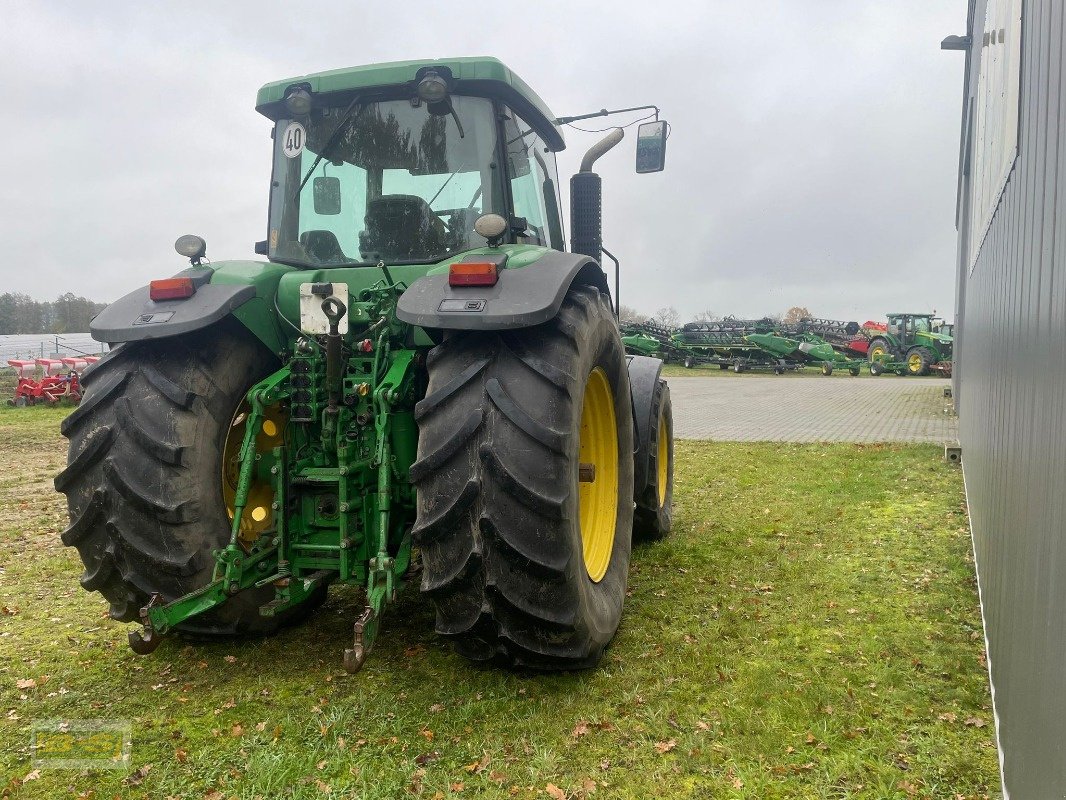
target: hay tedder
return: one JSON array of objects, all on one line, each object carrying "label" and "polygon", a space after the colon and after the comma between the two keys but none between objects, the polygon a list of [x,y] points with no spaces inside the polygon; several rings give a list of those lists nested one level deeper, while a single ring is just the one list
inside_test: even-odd
[{"label": "hay tedder", "polygon": [[[623,138],[619,128],[589,150],[571,184],[571,250],[564,247],[556,153],[564,148],[560,124],[538,95],[495,58],[461,58],[356,67],[275,82],[260,89],[256,108],[274,123],[267,238],[255,248],[266,260],[202,262],[207,247],[200,237],[182,236],[175,245],[192,267],[128,294],[95,317],[90,330],[97,340],[121,345],[83,376],[85,401],[62,424],[70,443],[68,466],[54,481],[69,503],[70,521],[62,542],[77,548],[85,565],[81,585],[106,597],[113,619],[141,623],[128,637],[135,652],[150,653],[171,631],[200,636],[268,633],[310,614],[334,583],[360,586],[361,607],[343,663],[350,672],[361,667],[378,633],[383,611],[405,585],[416,580],[435,606],[437,631],[473,660],[551,670],[593,667],[619,627],[634,533],[661,537],[671,526],[673,444],[670,395],[658,359],[625,355],[601,258],[601,181],[592,164]],[[637,172],[662,170],[668,126],[657,118],[639,127]]]}]

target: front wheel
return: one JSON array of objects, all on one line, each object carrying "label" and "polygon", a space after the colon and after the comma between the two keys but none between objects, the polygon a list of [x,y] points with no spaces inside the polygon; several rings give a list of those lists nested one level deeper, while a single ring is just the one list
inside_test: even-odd
[{"label": "front wheel", "polygon": [[821,367],[821,371],[824,376],[832,376],[834,368],[830,362],[823,362]]},{"label": "front wheel", "polygon": [[417,460],[409,473],[417,492],[417,518],[413,536],[423,555],[422,591],[435,603],[437,632],[452,639],[461,654],[473,660],[548,670],[595,667],[618,627],[626,588],[633,523],[633,423],[627,363],[618,330],[605,297],[592,287],[574,287],[554,320],[535,327],[502,333],[474,332],[453,334],[429,354],[429,388],[415,409],[420,431]]},{"label": "front wheel", "polygon": [[634,514],[634,534],[651,539],[664,538],[672,528],[672,506],[674,457],[672,406],[669,387],[666,381],[661,379],[657,382],[652,407],[653,424],[649,426],[648,437],[644,450],[648,455],[647,484],[635,494],[636,508]]}]

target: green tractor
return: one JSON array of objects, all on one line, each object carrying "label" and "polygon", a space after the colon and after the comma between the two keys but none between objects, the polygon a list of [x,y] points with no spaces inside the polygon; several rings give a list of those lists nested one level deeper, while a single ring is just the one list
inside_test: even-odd
[{"label": "green tractor", "polygon": [[887,317],[887,329],[871,338],[867,355],[872,375],[879,375],[887,371],[893,371],[900,375],[926,376],[934,371],[950,377],[953,341],[952,335],[934,330],[934,314],[890,313]]},{"label": "green tractor", "polygon": [[[355,67],[270,83],[258,93],[257,109],[274,123],[267,237],[254,248],[265,260],[205,262],[206,244],[194,235],[175,242],[190,268],[130,293],[95,317],[91,333],[113,351],[84,376],[85,400],[61,425],[70,442],[68,464],[54,483],[67,496],[71,524],[61,536],[84,560],[83,588],[103,594],[115,620],[141,623],[128,634],[134,651],[148,654],[172,631],[200,637],[267,634],[308,616],[335,583],[361,586],[362,606],[343,665],[357,671],[375,640],[385,606],[415,579],[436,609],[436,630],[472,660],[550,671],[595,666],[620,623],[634,533],[662,537],[671,526],[673,444],[670,395],[657,358],[626,357],[601,259],[601,183],[592,163],[623,138],[619,128],[589,151],[571,182],[571,252],[565,250],[555,153],[565,148],[560,123],[527,85],[495,58],[461,58]],[[668,126],[656,120],[638,133],[637,172],[662,170]]]}]

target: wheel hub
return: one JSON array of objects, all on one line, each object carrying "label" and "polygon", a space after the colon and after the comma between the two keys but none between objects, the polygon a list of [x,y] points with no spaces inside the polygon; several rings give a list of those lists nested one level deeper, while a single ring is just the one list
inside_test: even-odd
[{"label": "wheel hub", "polygon": [[[223,449],[222,470],[222,492],[228,516],[233,519],[239,471],[239,457],[245,434],[246,421],[250,410],[247,402],[242,402],[236,411],[230,424]],[[253,479],[249,492],[247,504],[240,525],[239,541],[246,547],[250,545],[265,531],[274,527],[274,514],[272,508],[274,497],[273,489],[268,481]],[[267,454],[283,443],[286,416],[278,405],[267,407],[260,431],[256,437],[255,450],[257,455]]]}]

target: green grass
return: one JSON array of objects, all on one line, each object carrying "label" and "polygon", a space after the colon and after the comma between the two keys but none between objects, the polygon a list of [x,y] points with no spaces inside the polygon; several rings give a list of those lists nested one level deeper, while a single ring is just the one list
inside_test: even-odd
[{"label": "green grass", "polygon": [[[46,482],[64,460],[56,429],[62,409],[0,409],[0,607],[0,772],[12,797],[65,797],[240,798],[551,797],[557,797],[876,798],[991,796],[999,786],[978,606],[959,472],[945,467],[933,446],[889,446],[678,443],[675,532],[668,540],[636,547],[623,626],[598,671],[564,675],[528,675],[471,667],[434,636],[430,605],[413,591],[388,611],[379,643],[360,675],[347,676],[339,664],[356,609],[354,592],[340,589],[307,624],[267,640],[203,645],[169,639],[150,657],[137,657],[126,647],[124,626],[106,620],[104,601],[79,589],[77,555],[57,542],[66,509]],[[133,730],[133,772],[42,770],[32,781],[28,732],[33,719],[128,719]],[[38,687],[18,690],[15,681],[33,678]]]}]

